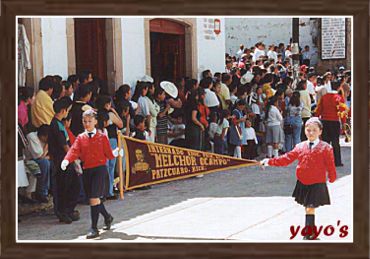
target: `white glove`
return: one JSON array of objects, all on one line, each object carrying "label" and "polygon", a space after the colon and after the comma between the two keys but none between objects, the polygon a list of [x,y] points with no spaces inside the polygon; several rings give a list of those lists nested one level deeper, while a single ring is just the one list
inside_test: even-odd
[{"label": "white glove", "polygon": [[119,147],[115,148],[112,152],[114,156],[114,157],[118,157],[119,153],[119,148],[117,148]]},{"label": "white glove", "polygon": [[64,172],[69,164],[69,161],[67,160],[63,160],[61,164],[61,168]]},{"label": "white glove", "polygon": [[261,161],[260,162],[261,165],[264,166],[269,166],[268,161],[269,163],[269,159],[267,158],[266,158]]},{"label": "white glove", "polygon": [[119,154],[119,156],[123,157],[124,155],[123,149],[120,149]]}]

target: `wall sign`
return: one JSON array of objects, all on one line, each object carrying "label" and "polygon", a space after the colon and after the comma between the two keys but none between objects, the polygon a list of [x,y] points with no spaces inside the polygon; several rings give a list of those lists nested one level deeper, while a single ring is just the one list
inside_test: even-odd
[{"label": "wall sign", "polygon": [[345,18],[322,18],[321,21],[321,59],[325,60],[330,59],[346,59],[346,27]]}]

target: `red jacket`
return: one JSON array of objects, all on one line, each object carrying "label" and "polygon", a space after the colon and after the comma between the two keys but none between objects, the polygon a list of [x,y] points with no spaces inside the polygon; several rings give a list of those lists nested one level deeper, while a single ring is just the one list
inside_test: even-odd
[{"label": "red jacket", "polygon": [[114,159],[114,156],[107,136],[102,133],[97,131],[95,135],[91,138],[85,132],[78,135],[74,143],[68,152],[64,159],[69,161],[71,163],[79,158],[83,163],[83,169],[95,168],[99,166],[106,165],[107,159]]},{"label": "red jacket", "polygon": [[332,93],[328,93],[324,95],[320,98],[320,99],[316,109],[316,115],[318,118],[319,116],[321,120],[330,121],[338,121],[342,120],[343,124],[345,121],[345,117],[344,119],[339,116],[339,114],[342,110],[342,106],[344,105],[344,101],[342,97],[338,94]]},{"label": "red jacket", "polygon": [[336,180],[336,170],[334,160],[334,156],[332,147],[327,143],[320,140],[316,147],[310,150],[308,145],[308,141],[302,142],[295,146],[293,150],[287,153],[282,156],[275,158],[269,160],[268,164],[272,166],[286,166],[298,159],[298,164],[296,168],[296,176],[299,181],[306,185],[309,185],[317,183],[326,183],[327,174],[328,172],[328,178],[331,183]]}]

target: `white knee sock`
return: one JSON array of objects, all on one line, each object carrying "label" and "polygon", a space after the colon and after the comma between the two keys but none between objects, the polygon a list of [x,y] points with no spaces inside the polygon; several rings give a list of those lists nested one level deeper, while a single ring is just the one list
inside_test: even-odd
[{"label": "white knee sock", "polygon": [[241,147],[240,146],[236,146],[234,152],[234,157],[239,158],[241,158]]},{"label": "white knee sock", "polygon": [[268,145],[267,148],[267,155],[270,159],[272,157],[273,147],[270,145]]},{"label": "white knee sock", "polygon": [[278,157],[279,155],[278,151],[280,151],[278,149],[274,149],[273,152],[274,157]]}]

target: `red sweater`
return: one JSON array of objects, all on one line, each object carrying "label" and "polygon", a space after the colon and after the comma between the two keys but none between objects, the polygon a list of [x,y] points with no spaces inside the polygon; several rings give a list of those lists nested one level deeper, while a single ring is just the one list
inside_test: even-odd
[{"label": "red sweater", "polygon": [[102,133],[97,131],[95,135],[91,139],[85,132],[78,135],[74,143],[68,152],[64,159],[68,160],[70,164],[78,158],[83,162],[83,169],[95,168],[99,166],[106,165],[107,159],[114,159],[114,156],[107,136]]},{"label": "red sweater", "polygon": [[316,116],[321,118],[319,119],[323,120],[328,121],[340,121],[340,119],[342,119],[342,122],[345,122],[345,118],[344,120],[341,118],[340,118],[338,113],[342,110],[338,107],[345,102],[344,101],[342,97],[338,94],[333,93],[329,93],[322,96],[317,106],[316,112]]},{"label": "red sweater", "polygon": [[298,164],[296,168],[296,176],[299,181],[306,185],[309,185],[317,183],[326,183],[327,174],[328,172],[328,178],[331,183],[336,180],[336,170],[334,162],[334,156],[332,147],[327,143],[320,140],[316,147],[310,150],[308,145],[308,141],[302,142],[295,146],[293,150],[287,153],[282,156],[275,158],[269,160],[268,164],[272,166],[286,166],[298,159]]}]

